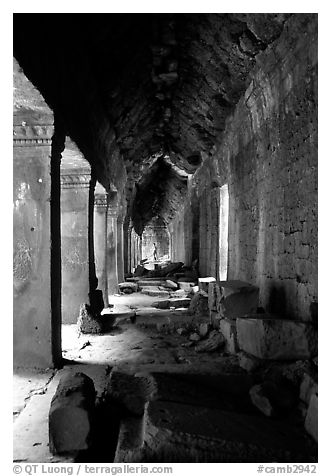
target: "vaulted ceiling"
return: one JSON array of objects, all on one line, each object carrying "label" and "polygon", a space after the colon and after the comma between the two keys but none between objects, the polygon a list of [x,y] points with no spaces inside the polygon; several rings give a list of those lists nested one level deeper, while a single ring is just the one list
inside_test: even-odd
[{"label": "vaulted ceiling", "polygon": [[[185,173],[192,173],[211,152],[215,143],[220,139],[227,117],[247,87],[250,72],[256,63],[256,56],[279,36],[289,14],[186,14],[14,14],[14,54],[27,76],[39,90],[50,107],[64,123],[69,136],[74,140],[95,171],[100,182],[108,189],[115,165],[112,159],[115,148],[119,148],[124,161],[128,177],[127,194],[136,229],[140,231],[152,216],[161,215],[167,223],[171,218],[186,190]],[[178,174],[179,168],[185,174]]]}]

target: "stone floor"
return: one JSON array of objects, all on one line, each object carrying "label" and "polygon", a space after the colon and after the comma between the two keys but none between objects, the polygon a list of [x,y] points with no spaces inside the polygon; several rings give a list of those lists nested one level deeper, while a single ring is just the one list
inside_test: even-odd
[{"label": "stone floor", "polygon": [[[221,394],[223,389],[230,390],[229,397],[218,399],[219,420],[230,429],[232,416],[227,413],[236,400],[240,408],[240,395],[247,394],[252,382],[251,377],[239,367],[236,357],[218,352],[210,353],[197,353],[187,333],[177,333],[176,328],[184,328],[194,323],[194,319],[188,313],[187,309],[164,310],[154,308],[153,303],[164,298],[135,293],[129,295],[110,296],[110,303],[114,305],[113,310],[118,316],[114,330],[104,335],[78,334],[76,325],[63,325],[62,330],[62,342],[65,364],[62,370],[55,372],[49,369],[43,372],[25,372],[17,370],[14,375],[14,461],[19,462],[41,462],[72,461],[72,459],[52,456],[48,449],[48,414],[50,403],[60,379],[67,372],[80,371],[85,373],[93,379],[99,397],[103,396],[113,370],[133,374],[144,372],[162,375],[177,376],[177,383],[168,385],[177,397],[169,397],[169,388],[164,405],[170,409],[175,405],[176,420],[169,423],[170,429],[161,422],[161,428],[154,429],[159,423],[153,423],[153,430],[160,435],[171,431],[175,442],[180,438],[180,430],[174,427],[183,425],[182,418],[177,416],[183,405],[194,405],[193,411],[200,397],[199,407],[205,405],[214,408],[214,395],[209,396],[208,392]],[[199,387],[207,389],[202,397],[196,387],[190,387],[180,390],[182,377],[197,381]],[[187,433],[197,431],[196,424],[200,427],[201,416],[198,410],[195,423],[188,425]],[[255,419],[250,415],[245,424],[249,431],[253,431]],[[196,399],[184,401],[180,393],[199,395]],[[236,429],[231,433],[236,435],[240,429],[241,424],[237,414],[231,414],[236,416]],[[269,420],[258,416],[258,424],[262,429]],[[126,431],[126,425],[130,425],[130,419],[123,422],[120,434]],[[170,459],[174,448],[166,447],[165,453]],[[126,449],[118,446],[116,456],[125,453]],[[275,439],[279,439],[279,432],[270,429]],[[192,439],[185,434],[187,444],[192,445]],[[217,434],[212,445],[225,444],[217,440]],[[144,457],[156,459],[155,452]],[[209,409],[208,418],[212,422],[212,410]],[[134,311],[136,315],[135,323],[130,318]],[[204,449],[204,458],[208,461],[208,452]],[[206,435],[202,434],[199,441],[205,441]],[[133,447],[132,454],[141,457]],[[265,438],[262,431],[261,441]],[[200,458],[195,453],[194,458]]]}]

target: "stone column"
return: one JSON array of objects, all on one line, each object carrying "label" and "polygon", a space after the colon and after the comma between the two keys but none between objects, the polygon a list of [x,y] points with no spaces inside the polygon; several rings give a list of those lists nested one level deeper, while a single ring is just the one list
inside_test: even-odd
[{"label": "stone column", "polygon": [[108,291],[109,295],[118,293],[118,286],[117,263],[117,208],[113,207],[109,205],[107,212],[107,261],[106,259],[107,267],[108,287]]},{"label": "stone column", "polygon": [[[58,278],[51,281],[51,265],[54,272],[54,254],[59,252],[59,237],[55,230],[55,209],[58,205],[51,182],[51,154],[53,163],[52,170],[52,180],[58,180],[55,170],[59,165],[62,147],[59,135],[54,136],[52,149],[53,119],[52,114],[48,124],[29,124],[14,117],[13,158],[14,158],[13,169],[14,190],[13,195],[13,253],[13,336],[14,366],[25,367],[45,368],[61,364],[61,342],[59,321],[61,317],[59,306],[60,292]],[[51,294],[52,284],[54,288],[52,294],[57,304],[52,314],[52,298]],[[53,214],[52,229],[53,233],[51,237],[51,213]],[[51,244],[55,247],[51,257]],[[54,154],[56,148],[58,155]],[[55,334],[53,343],[53,331]]]},{"label": "stone column", "polygon": [[119,283],[124,281],[124,234],[123,230],[124,218],[120,216],[117,219],[117,271],[118,281]]},{"label": "stone column", "polygon": [[127,215],[123,223],[123,250],[124,274],[129,273],[130,273],[131,269],[130,263],[131,261],[131,241],[130,236],[131,238],[130,220],[128,216]]},{"label": "stone column", "polygon": [[142,236],[139,237],[138,252],[138,262],[139,264],[142,259]]},{"label": "stone column", "polygon": [[94,234],[95,256],[96,273],[99,287],[103,293],[103,298],[106,308],[109,304],[108,295],[108,287],[107,264],[107,205],[107,193],[99,193],[95,195],[94,218]]},{"label": "stone column", "polygon": [[62,315],[64,324],[72,324],[77,323],[81,304],[87,302],[89,290],[89,265],[88,242],[88,205],[90,177],[91,179],[90,168],[73,170],[62,170],[61,175],[61,208],[62,256]]},{"label": "stone column", "polygon": [[62,122],[58,121],[55,116],[55,127],[54,134],[52,138],[51,161],[51,258],[51,306],[52,348],[53,365],[56,367],[62,367],[62,319],[61,284],[62,280],[61,257],[61,194],[60,173],[61,155],[65,147],[65,141],[66,137]]},{"label": "stone column", "polygon": [[103,298],[102,291],[98,289],[98,280],[96,274],[95,260],[94,239],[94,210],[95,196],[96,178],[92,169],[89,185],[88,208],[88,254],[89,258],[88,262],[89,274],[89,299],[90,311],[92,315],[96,316],[100,314],[104,307],[104,303]]}]

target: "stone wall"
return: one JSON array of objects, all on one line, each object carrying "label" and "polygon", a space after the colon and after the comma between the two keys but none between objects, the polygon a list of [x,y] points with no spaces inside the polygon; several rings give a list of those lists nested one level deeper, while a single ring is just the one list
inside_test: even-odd
[{"label": "stone wall", "polygon": [[14,181],[13,202],[14,206],[13,221],[13,275],[14,292],[13,297],[13,332],[14,366],[46,368],[52,366],[51,337],[51,324],[50,243],[50,141],[38,144],[36,139],[25,140],[25,144],[14,141],[14,158],[13,173]]},{"label": "stone wall", "polygon": [[228,279],[242,279],[260,287],[260,304],[269,311],[282,313],[287,316],[307,320],[311,320],[311,304],[317,300],[317,16],[303,14],[294,16],[286,24],[282,35],[257,58],[258,65],[252,75],[251,83],[232,114],[227,120],[225,132],[218,138],[213,155],[206,159],[193,177],[192,186],[199,199],[200,207],[199,233],[200,237],[199,259],[201,275],[217,275],[218,257],[216,242],[217,198],[214,191],[228,183],[229,193],[229,234]]},{"label": "stone wall", "polygon": [[89,167],[85,170],[64,171],[61,177],[61,235],[62,257],[62,324],[73,324],[77,323],[80,307],[83,303],[87,302],[89,289],[88,250],[88,201],[90,174]]}]

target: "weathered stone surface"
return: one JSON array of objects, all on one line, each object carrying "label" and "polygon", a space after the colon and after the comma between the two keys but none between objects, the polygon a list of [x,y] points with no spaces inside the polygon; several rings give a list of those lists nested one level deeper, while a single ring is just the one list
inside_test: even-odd
[{"label": "weathered stone surface", "polygon": [[236,321],[238,342],[240,349],[261,359],[289,360],[308,359],[314,356],[317,350],[317,337],[316,332],[313,327],[309,324],[294,321],[278,319],[265,319],[261,317],[260,319],[238,318]]},{"label": "weathered stone surface", "polygon": [[217,282],[219,287],[221,296],[220,309],[221,317],[232,319],[256,312],[258,306],[259,290],[257,287],[245,282],[233,280],[231,281],[221,281]]},{"label": "weathered stone surface", "polygon": [[201,338],[203,338],[207,337],[208,334],[210,329],[210,324],[208,323],[201,323],[199,326],[199,334]]},{"label": "weathered stone surface", "polygon": [[215,352],[215,351],[223,349],[225,345],[225,340],[222,334],[215,330],[210,333],[210,334],[208,338],[200,343],[196,346],[195,351],[199,353],[206,352]]},{"label": "weathered stone surface", "polygon": [[177,283],[173,281],[169,280],[166,280],[164,286],[171,289],[175,289],[175,291],[178,287]]},{"label": "weathered stone surface", "polygon": [[141,288],[141,293],[144,294],[152,296],[158,296],[160,297],[165,296],[169,297],[169,292],[165,290],[162,290],[160,287],[156,286],[147,286]]},{"label": "weathered stone surface", "polygon": [[189,339],[192,341],[197,342],[201,339],[200,338],[199,334],[195,333],[191,333],[193,334],[190,334]]},{"label": "weathered stone surface", "polygon": [[190,304],[191,300],[190,298],[172,298],[160,301],[154,303],[153,306],[162,309],[170,309],[171,307],[176,308],[188,308]]},{"label": "weathered stone surface", "polygon": [[161,309],[169,309],[170,305],[169,303],[169,299],[164,299],[166,300],[160,300],[153,303],[152,306]]},{"label": "weathered stone surface", "polygon": [[308,405],[309,405],[310,401],[312,395],[318,393],[318,388],[317,379],[315,378],[311,375],[307,373],[305,373],[302,380],[300,387],[300,399]]},{"label": "weathered stone surface", "polygon": [[238,413],[174,402],[156,401],[150,401],[146,408],[146,428],[144,438],[146,452],[144,456],[146,461],[189,462],[245,462],[278,461],[286,462],[314,460],[314,449],[310,448],[307,442],[300,432],[283,422],[269,420],[262,416],[249,415],[242,413]]},{"label": "weathered stone surface", "polygon": [[[79,317],[77,323],[77,328],[79,332],[86,334],[99,334],[107,332],[112,329],[115,324],[117,319],[124,316],[122,314],[118,314],[111,312],[106,312],[99,316],[95,316],[91,313],[89,305],[83,304],[80,309]],[[134,313],[127,313],[127,317],[129,317]]]},{"label": "weathered stone surface", "polygon": [[205,277],[203,278],[199,278],[198,280],[199,290],[202,291],[208,292],[208,289],[209,283],[215,282],[217,280],[213,277]]},{"label": "weathered stone surface", "polygon": [[190,290],[190,291],[193,295],[197,293],[198,293],[199,289],[199,286],[195,286],[197,285],[193,286],[192,286]]},{"label": "weathered stone surface", "polygon": [[49,445],[50,451],[54,454],[68,453],[88,449],[91,443],[91,432],[93,424],[95,400],[95,388],[92,380],[83,373],[75,373],[77,374],[65,376],[61,379],[56,392],[52,400],[49,413]]},{"label": "weathered stone surface", "polygon": [[219,322],[219,329],[222,334],[224,337],[226,342],[225,345],[225,350],[230,353],[232,354],[236,354],[237,353],[239,349],[237,341],[237,336],[236,321],[233,319],[221,319]]},{"label": "weathered stone surface", "polygon": [[172,275],[177,271],[181,269],[184,263],[182,262],[172,262],[174,263],[170,263],[165,266],[160,268],[160,269],[154,271],[150,271],[147,276],[164,277],[170,276]]},{"label": "weathered stone surface", "polygon": [[295,388],[290,382],[285,379],[280,379],[276,381],[267,380],[258,385],[253,386],[250,391],[250,396],[253,403],[267,416],[272,416],[279,415],[281,416],[290,412],[296,404],[298,400],[297,392]]},{"label": "weathered stone surface", "polygon": [[78,331],[84,333],[92,333],[90,334],[98,333],[102,333],[102,325],[99,318],[94,317],[91,312],[88,304],[83,304],[80,308],[79,318],[77,323]]},{"label": "weathered stone surface", "polygon": [[152,287],[150,286],[157,287],[162,286],[166,283],[165,282],[164,280],[151,279],[147,279],[145,280],[141,280],[137,281],[138,286],[139,288],[148,287]]},{"label": "weathered stone surface", "polygon": [[169,307],[182,308],[187,308],[190,306],[191,300],[190,298],[180,298],[178,299],[174,298],[170,298],[169,301]]},{"label": "weathered stone surface", "polygon": [[195,285],[195,283],[193,282],[178,282],[178,284],[179,288],[184,290],[186,292],[190,292]]},{"label": "weathered stone surface", "polygon": [[255,385],[250,389],[249,393],[253,404],[265,415],[269,417],[274,415],[274,409],[270,401],[270,399],[266,396],[262,385],[260,383],[259,385]]},{"label": "weathered stone surface", "polygon": [[114,458],[114,463],[133,462],[135,463],[143,460],[144,454],[143,448],[144,422],[143,418],[132,417],[128,417],[121,420],[120,428],[119,432],[117,445]]},{"label": "weathered stone surface", "polygon": [[215,280],[214,282],[210,282],[208,285],[208,307],[210,312],[220,313],[221,292],[217,282]]},{"label": "weathered stone surface", "polygon": [[118,403],[119,403],[130,413],[137,416],[142,416],[144,412],[145,403],[154,396],[157,390],[156,385],[152,376],[147,374],[141,373],[134,374],[126,373],[113,369],[107,390],[107,396],[111,398]]},{"label": "weathered stone surface", "polygon": [[149,271],[145,269],[144,266],[138,265],[135,269],[134,275],[135,277],[139,277],[147,274],[148,272]]},{"label": "weathered stone surface", "polygon": [[186,297],[187,293],[182,289],[179,289],[175,291],[171,291],[170,293],[170,297],[173,298],[181,298]]},{"label": "weathered stone surface", "polygon": [[123,282],[118,284],[119,290],[123,292],[128,292],[125,290],[128,290],[130,292],[137,292],[138,288],[138,284],[134,282]]},{"label": "weathered stone surface", "polygon": [[305,422],[305,427],[308,433],[313,437],[316,442],[318,441],[318,398],[317,394],[312,394],[310,400],[306,417]]},{"label": "weathered stone surface", "polygon": [[164,320],[160,322],[157,322],[156,327],[157,331],[164,334],[169,334],[174,332],[175,330],[175,325],[171,320],[169,317],[167,320]]},{"label": "weathered stone surface", "polygon": [[189,313],[195,315],[207,316],[208,314],[208,299],[204,296],[202,295],[200,291],[198,293],[193,296],[191,302],[189,306]]},{"label": "weathered stone surface", "polygon": [[238,355],[239,362],[239,366],[248,372],[252,372],[260,367],[261,363],[261,360],[256,358],[251,355],[247,354],[244,352],[239,352]]}]

